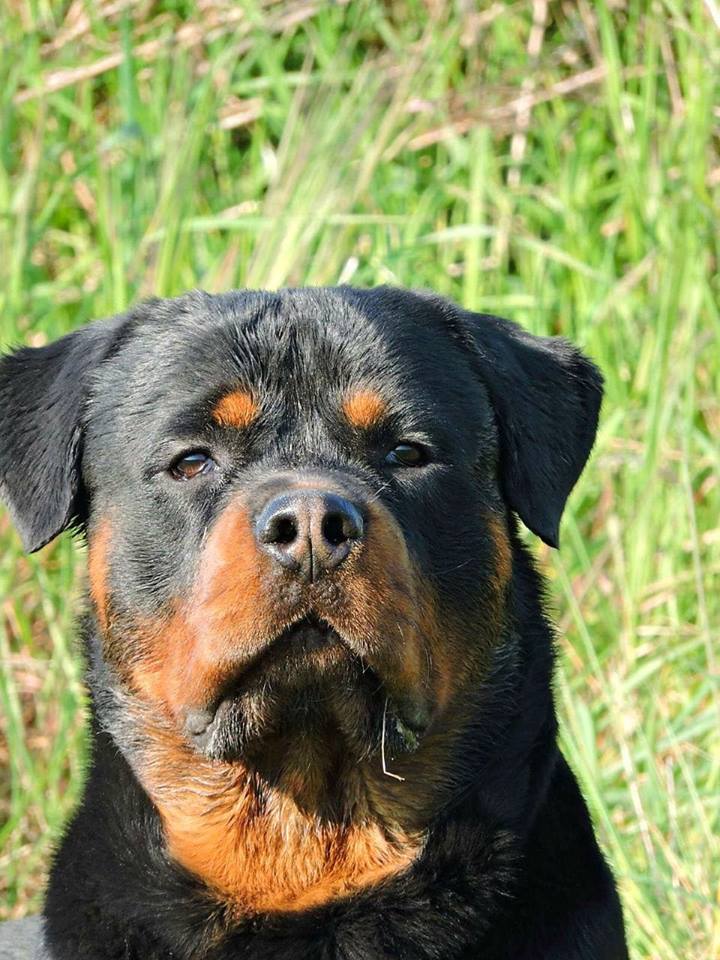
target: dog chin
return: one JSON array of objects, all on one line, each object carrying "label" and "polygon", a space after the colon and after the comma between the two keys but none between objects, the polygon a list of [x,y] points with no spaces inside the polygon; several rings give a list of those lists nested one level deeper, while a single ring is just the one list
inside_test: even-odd
[{"label": "dog chin", "polygon": [[185,719],[185,735],[194,748],[209,759],[228,762],[243,760],[261,764],[270,755],[289,759],[294,747],[306,749],[309,743],[320,744],[328,756],[332,754],[353,762],[361,762],[381,753],[390,758],[417,750],[426,723],[418,720],[418,710],[389,695],[377,674],[345,645],[337,633],[323,624],[304,621],[286,631],[252,667],[226,688],[210,708],[192,711]]}]

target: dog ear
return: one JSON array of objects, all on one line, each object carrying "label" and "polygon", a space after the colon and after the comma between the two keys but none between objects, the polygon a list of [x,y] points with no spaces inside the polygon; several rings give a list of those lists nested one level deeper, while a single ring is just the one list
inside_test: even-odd
[{"label": "dog ear", "polygon": [[595,438],[603,389],[603,379],[597,367],[565,339],[533,336],[513,323],[488,315],[464,313],[463,320],[471,335],[474,353],[493,405],[499,430],[501,482],[507,502],[529,528],[550,546],[558,547],[560,521],[566,501],[586,462]]},{"label": "dog ear", "polygon": [[92,324],[42,348],[22,348],[0,359],[0,495],[7,505],[28,552],[35,552],[82,516],[79,500],[82,423],[90,376],[116,343],[127,317],[120,316]]}]

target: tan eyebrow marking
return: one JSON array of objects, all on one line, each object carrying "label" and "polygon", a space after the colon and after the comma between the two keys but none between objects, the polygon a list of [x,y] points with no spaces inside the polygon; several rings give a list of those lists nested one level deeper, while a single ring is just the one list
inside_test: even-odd
[{"label": "tan eyebrow marking", "polygon": [[223,396],[216,404],[212,412],[213,419],[221,426],[228,426],[243,429],[248,427],[257,417],[259,413],[259,407],[253,396],[245,390],[237,389]]},{"label": "tan eyebrow marking", "polygon": [[376,425],[387,415],[387,405],[384,399],[373,389],[358,389],[345,396],[342,406],[345,417],[355,428],[368,429]]}]

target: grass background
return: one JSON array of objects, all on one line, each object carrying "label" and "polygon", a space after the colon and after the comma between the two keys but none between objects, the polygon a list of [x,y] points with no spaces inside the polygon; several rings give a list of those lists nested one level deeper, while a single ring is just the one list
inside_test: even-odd
[{"label": "grass background", "polygon": [[[621,884],[634,958],[720,958],[720,430],[720,335],[718,263],[720,8],[716,0],[584,0],[487,3],[179,0],[5,0],[0,13],[0,344],[41,343],[93,318],[119,311],[140,297],[203,288],[347,282],[431,287],[469,306],[512,317],[533,331],[571,336],[602,365],[608,390],[594,456],[569,505],[560,553],[537,548],[550,579],[561,631],[557,692],[566,752],[583,783],[603,844]],[[65,538],[28,559],[3,513],[0,529],[0,916],[17,916],[38,908],[49,848],[79,793],[84,741],[82,676],[71,636],[82,593],[83,546]]]}]

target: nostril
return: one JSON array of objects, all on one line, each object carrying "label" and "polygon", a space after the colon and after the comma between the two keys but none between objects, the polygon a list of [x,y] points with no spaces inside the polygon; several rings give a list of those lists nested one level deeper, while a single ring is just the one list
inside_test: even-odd
[{"label": "nostril", "polygon": [[339,513],[332,513],[325,516],[322,522],[322,534],[324,539],[330,544],[337,547],[355,535],[347,528],[350,526],[348,519]]},{"label": "nostril", "polygon": [[365,535],[365,520],[357,506],[350,501],[334,493],[307,488],[302,488],[271,499],[256,519],[255,535],[262,550],[283,568],[310,582],[336,568],[359,549]]},{"label": "nostril", "polygon": [[326,500],[326,511],[321,522],[321,535],[326,544],[332,547],[337,547],[351,541],[356,541],[362,539],[363,533],[363,519],[355,507],[350,503],[334,496],[329,504]]},{"label": "nostril", "polygon": [[294,542],[298,535],[298,530],[296,518],[288,514],[277,514],[270,518],[261,535],[262,542],[281,545],[288,545]]},{"label": "nostril", "polygon": [[296,539],[298,531],[294,518],[286,516],[277,518],[276,530],[275,531],[274,542],[281,544],[287,544],[291,543]]}]

